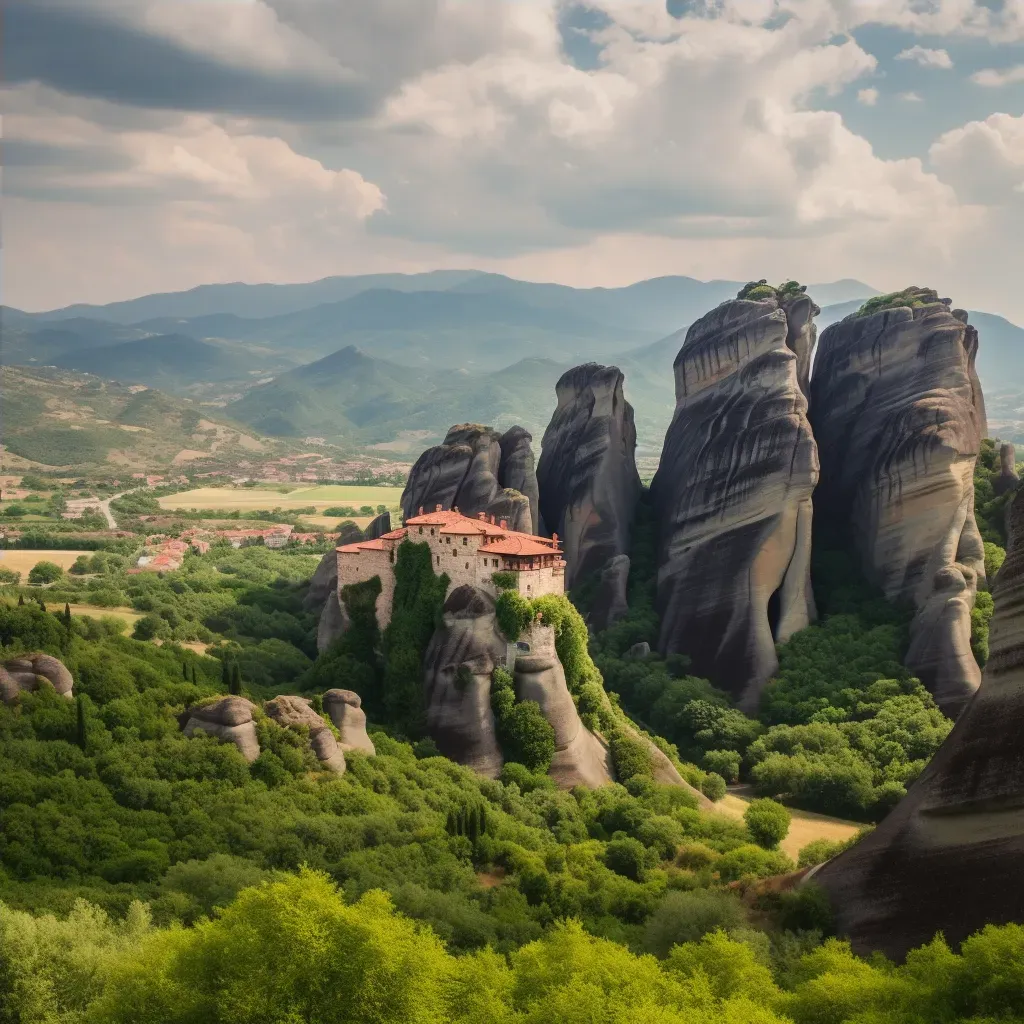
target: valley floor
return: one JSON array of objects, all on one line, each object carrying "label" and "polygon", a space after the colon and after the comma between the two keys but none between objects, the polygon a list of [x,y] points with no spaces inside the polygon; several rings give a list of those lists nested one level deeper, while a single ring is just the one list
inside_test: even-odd
[{"label": "valley floor", "polygon": [[[863,824],[789,807],[792,819],[789,832],[780,845],[781,850],[796,860],[801,849],[817,839],[847,840],[863,828]],[[725,797],[716,804],[716,809],[730,817],[741,819],[747,806],[754,797],[753,789],[748,785],[730,786]]]}]

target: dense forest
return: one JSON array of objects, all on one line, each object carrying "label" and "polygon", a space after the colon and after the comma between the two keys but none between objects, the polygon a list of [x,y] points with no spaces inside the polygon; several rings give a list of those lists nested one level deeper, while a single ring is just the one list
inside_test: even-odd
[{"label": "dense forest", "polygon": [[[0,659],[35,650],[57,655],[75,676],[74,701],[43,685],[0,712],[0,1022],[143,1021],[493,1021],[919,1022],[1014,1019],[1024,959],[1024,928],[989,928],[953,953],[939,938],[900,966],[856,959],[831,933],[830,909],[813,884],[794,891],[761,882],[797,867],[779,848],[789,815],[775,800],[754,801],[744,821],[700,810],[692,791],[655,782],[643,750],[623,729],[632,722],[652,736],[690,782],[716,800],[727,781],[748,780],[759,796],[870,823],[884,815],[905,792],[952,727],[902,665],[909,613],[889,605],[858,575],[851,555],[822,539],[813,570],[820,621],[779,647],[780,667],[756,718],[746,717],[681,657],[637,656],[633,645],[655,639],[653,518],[645,495],[634,534],[628,617],[589,640],[580,611],[565,599],[499,600],[499,620],[509,638],[538,611],[556,628],[558,653],[583,719],[609,739],[618,783],[595,790],[558,791],[545,773],[551,754],[550,726],[495,672],[492,700],[504,747],[516,756],[493,781],[441,757],[425,733],[421,665],[447,585],[417,544],[400,548],[393,619],[382,632],[374,614],[375,582],[346,589],[350,630],[318,656],[315,618],[301,602],[318,557],[304,550],[215,547],[174,572],[129,574],[126,554],[100,551],[36,587],[7,584],[0,602]],[[235,688],[257,703],[282,692],[318,696],[338,685],[361,693],[376,756],[348,752],[344,776],[321,772],[304,733],[257,715],[261,754],[250,765],[233,745],[181,733],[178,714]],[[993,571],[1004,557],[1004,504],[991,490],[999,458],[988,441],[976,474],[978,516]],[[65,603],[84,602],[142,612],[130,636],[124,622],[65,613]],[[984,661],[991,599],[983,593],[975,617],[974,651]],[[827,859],[837,847],[820,841],[800,853],[801,867]]]}]

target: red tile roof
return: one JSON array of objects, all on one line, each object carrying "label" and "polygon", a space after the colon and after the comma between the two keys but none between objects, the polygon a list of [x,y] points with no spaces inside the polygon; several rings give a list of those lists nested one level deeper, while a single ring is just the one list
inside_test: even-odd
[{"label": "red tile roof", "polygon": [[520,538],[522,543],[533,544],[537,550],[528,553],[547,554],[560,553],[557,542],[553,539],[522,533],[492,523],[488,520],[480,517],[468,517],[454,510],[441,510],[410,518],[405,523],[406,527],[417,526],[439,526],[441,535],[483,535],[491,539],[479,550],[484,551],[492,544],[504,538]]},{"label": "red tile roof", "polygon": [[552,547],[550,543],[544,543],[542,539],[519,533],[510,533],[506,536],[490,540],[479,548],[480,553],[489,554],[500,554],[508,556],[550,556],[560,554],[558,550]]},{"label": "red tile roof", "polygon": [[372,550],[385,550],[385,546],[381,537],[370,541],[363,541],[337,547],[336,551],[343,553],[357,553],[361,551]]}]

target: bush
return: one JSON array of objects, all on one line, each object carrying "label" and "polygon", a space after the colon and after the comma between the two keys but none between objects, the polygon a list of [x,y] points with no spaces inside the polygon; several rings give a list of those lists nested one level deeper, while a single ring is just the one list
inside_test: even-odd
[{"label": "bush", "polygon": [[58,565],[52,562],[43,560],[37,563],[28,573],[28,582],[33,585],[51,584],[63,578],[64,574],[64,570]]},{"label": "bush", "polygon": [[800,849],[798,856],[798,867],[803,868],[809,867],[824,863],[846,849],[849,844],[843,840],[832,840],[820,838],[812,841]]},{"label": "bush", "polygon": [[709,772],[701,782],[700,788],[702,793],[712,801],[717,802],[726,796],[727,788],[725,780],[719,775],[713,772]]},{"label": "bush", "polygon": [[555,749],[555,736],[553,728],[544,716],[539,705],[533,701],[516,702],[513,677],[504,669],[496,668],[492,675],[491,703],[495,718],[496,734],[506,760],[521,764],[532,773],[546,773],[551,763]]},{"label": "bush", "polygon": [[151,640],[163,634],[167,628],[165,621],[158,615],[150,613],[136,621],[132,635],[135,640]]},{"label": "bush", "polygon": [[642,741],[618,730],[610,736],[610,750],[616,778],[620,782],[626,782],[635,777],[643,776],[651,777],[653,769],[653,761],[650,751]]},{"label": "bush", "polygon": [[614,872],[634,881],[642,881],[652,856],[644,845],[637,839],[627,836],[612,839],[606,846],[604,858],[605,865]]},{"label": "bush", "polygon": [[715,773],[723,778],[728,783],[734,783],[738,781],[740,772],[741,756],[737,750],[708,750],[701,759],[701,766],[708,772]]},{"label": "bush", "polygon": [[4,567],[0,566],[0,585],[16,585],[20,583],[21,577],[21,573],[17,571]]},{"label": "bush", "polygon": [[791,819],[788,809],[774,800],[764,798],[753,800],[744,812],[744,821],[754,842],[765,849],[775,850],[788,833]]},{"label": "bush", "polygon": [[738,897],[728,892],[709,890],[698,890],[690,892],[671,892],[665,895],[646,924],[643,935],[643,948],[663,960],[674,946],[689,942],[697,942],[706,935],[718,929],[728,931],[742,927],[747,922],[743,906]]}]

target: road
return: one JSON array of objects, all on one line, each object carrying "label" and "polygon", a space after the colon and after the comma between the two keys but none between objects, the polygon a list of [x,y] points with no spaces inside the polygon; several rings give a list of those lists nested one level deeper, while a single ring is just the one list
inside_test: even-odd
[{"label": "road", "polygon": [[114,530],[118,529],[117,523],[112,513],[110,506],[111,502],[118,499],[129,491],[125,491],[114,495],[107,499],[101,500],[98,504],[99,509],[106,519],[109,529]]}]

